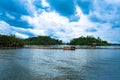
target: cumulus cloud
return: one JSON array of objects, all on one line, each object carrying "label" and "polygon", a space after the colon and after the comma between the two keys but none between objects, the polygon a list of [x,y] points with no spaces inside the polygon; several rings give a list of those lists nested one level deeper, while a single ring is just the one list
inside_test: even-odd
[{"label": "cumulus cloud", "polygon": [[41,3],[43,7],[50,7],[49,2],[48,4],[47,0],[42,0]]},{"label": "cumulus cloud", "polygon": [[30,36],[27,35],[16,32],[13,34],[19,38],[28,38]]},{"label": "cumulus cloud", "polygon": [[[116,28],[119,27],[120,27],[119,25],[120,23],[120,18],[119,20],[120,14],[119,16],[120,10],[119,12],[120,6],[120,5],[116,4],[119,3],[120,3],[120,1],[119,0],[113,1],[109,0],[105,0],[99,1],[95,0],[94,2],[93,0],[93,8],[94,6],[93,11],[92,10],[90,14],[89,15],[89,19],[90,17],[91,21],[96,22],[98,22],[102,24],[103,23],[108,23],[112,25],[110,26],[115,28],[116,26]],[[103,5],[105,6],[100,6]]]},{"label": "cumulus cloud", "polygon": [[15,19],[15,17],[7,13],[6,12],[6,16],[10,18],[11,19]]},{"label": "cumulus cloud", "polygon": [[9,24],[5,23],[7,22],[1,21],[0,22],[0,34],[6,34],[7,35],[12,33],[12,29],[10,28]]},{"label": "cumulus cloud", "polygon": [[7,23],[3,21],[0,21],[0,34],[7,35],[16,35],[16,37],[23,38],[28,38],[29,36],[33,36],[33,33],[31,29],[18,28],[18,27],[11,26]]},{"label": "cumulus cloud", "polygon": [[[76,10],[77,14],[77,15],[81,16],[81,19],[77,22],[70,22],[69,19],[63,16],[61,16],[57,13],[53,11],[51,12],[41,12],[43,13],[32,17],[30,16],[22,16],[21,18],[24,20],[29,22],[29,25],[30,23],[33,27],[34,26],[33,30],[37,30],[39,31],[35,33],[38,33],[35,35],[48,35],[53,37],[56,38],[60,39],[66,42],[67,41],[71,40],[72,38],[77,37],[84,35],[86,36],[87,35],[86,30],[87,28],[91,28],[96,26],[91,22],[89,20],[86,15],[83,14],[81,10],[78,6],[76,6],[77,12]],[[39,33],[42,32],[43,32],[43,34]]]},{"label": "cumulus cloud", "polygon": [[96,37],[100,37],[104,40],[106,40],[110,42],[119,42],[120,40],[120,36],[118,35],[120,30],[120,18],[119,20],[120,15],[119,13],[120,5],[119,7],[120,0],[114,0],[116,1],[110,0],[53,0],[17,0],[19,1],[11,0],[0,0],[0,33],[3,34],[14,34],[19,37],[24,38],[26,38],[32,36],[45,35],[62,40],[65,42],[67,42],[71,40],[72,38],[76,38],[82,36],[92,35]]}]

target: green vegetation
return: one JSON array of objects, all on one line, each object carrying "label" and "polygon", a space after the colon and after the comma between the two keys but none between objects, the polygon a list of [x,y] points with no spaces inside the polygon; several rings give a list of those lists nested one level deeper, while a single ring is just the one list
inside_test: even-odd
[{"label": "green vegetation", "polygon": [[[48,36],[42,36],[32,37],[25,39],[19,39],[12,35],[10,36],[4,35],[0,35],[0,48],[14,48],[23,47],[25,45],[59,45],[63,44],[61,40],[54,39]],[[72,39],[68,44],[73,45],[91,45],[95,44],[97,46],[106,46],[111,44],[106,41],[101,40],[99,37],[97,38],[91,36],[83,37],[84,36],[81,37]]]},{"label": "green vegetation", "polygon": [[17,47],[23,47],[24,45],[23,41],[20,39],[19,39],[12,35],[10,36],[4,35],[0,35],[0,48],[14,48],[12,47],[17,48],[15,47],[19,48]]},{"label": "green vegetation", "polygon": [[62,41],[61,40],[57,40],[52,38],[48,36],[40,36],[36,37],[33,37],[25,39],[24,41],[26,45],[58,45],[62,44]]},{"label": "green vegetation", "polygon": [[70,45],[91,45],[95,44],[97,46],[104,46],[111,45],[106,41],[104,41],[99,38],[100,37],[96,38],[91,36],[84,37],[82,36],[78,38],[74,38],[74,39],[70,41]]}]

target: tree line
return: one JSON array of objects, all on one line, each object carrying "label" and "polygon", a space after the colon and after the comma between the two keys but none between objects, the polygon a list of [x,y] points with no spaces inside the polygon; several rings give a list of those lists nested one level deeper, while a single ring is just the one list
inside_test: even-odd
[{"label": "tree line", "polygon": [[15,37],[14,35],[6,36],[8,35],[0,35],[0,47],[4,48],[15,47],[13,48],[19,47],[23,47],[24,45],[24,44],[23,40],[20,39]]},{"label": "tree line", "polygon": [[[60,40],[51,38],[52,37],[46,36],[42,36],[32,37],[25,39],[21,39],[17,38],[13,35],[7,36],[9,35],[0,35],[0,47],[24,47],[24,45],[60,45],[64,43]],[[109,45],[111,44],[106,41],[104,41],[98,37],[99,38],[96,38],[92,36],[86,36],[88,37],[80,36],[82,37],[72,39],[70,42],[70,43],[67,44],[72,45],[89,45],[96,44],[98,46],[104,46]]]},{"label": "tree line", "polygon": [[72,39],[69,44],[72,45],[91,45],[102,46],[106,46],[111,44],[106,41],[103,41],[100,37],[96,38],[92,36],[86,36],[88,37],[80,36],[82,37]]},{"label": "tree line", "polygon": [[39,36],[35,37],[31,37],[26,39],[24,39],[25,44],[28,45],[58,45],[62,44],[62,41],[57,39],[54,39],[48,36]]}]

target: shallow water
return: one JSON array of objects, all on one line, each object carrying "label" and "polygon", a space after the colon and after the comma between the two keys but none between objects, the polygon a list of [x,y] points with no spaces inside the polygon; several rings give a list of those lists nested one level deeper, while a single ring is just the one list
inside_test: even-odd
[{"label": "shallow water", "polygon": [[0,80],[120,80],[120,49],[78,49],[74,51],[55,50],[45,49],[10,49],[8,50],[0,50]]}]

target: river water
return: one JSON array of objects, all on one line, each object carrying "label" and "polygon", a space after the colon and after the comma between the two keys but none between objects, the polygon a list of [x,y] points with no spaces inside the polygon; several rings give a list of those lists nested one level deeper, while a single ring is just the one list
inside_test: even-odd
[{"label": "river water", "polygon": [[0,80],[120,80],[120,49],[76,49],[75,51],[65,50],[67,51],[62,50],[48,49],[8,49],[10,50],[3,49],[5,50],[0,50]]}]

